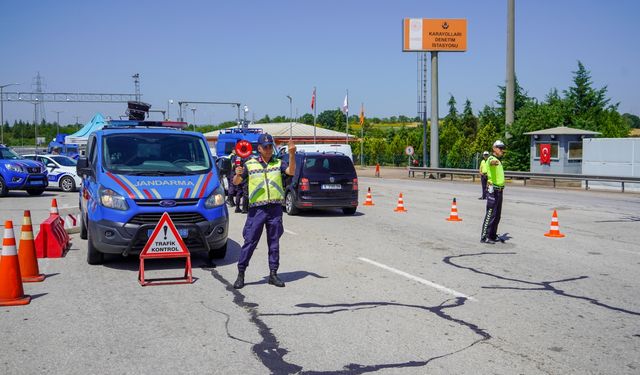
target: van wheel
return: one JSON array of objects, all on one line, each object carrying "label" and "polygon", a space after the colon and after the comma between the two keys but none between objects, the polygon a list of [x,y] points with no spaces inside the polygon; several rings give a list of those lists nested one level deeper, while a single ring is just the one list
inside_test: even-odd
[{"label": "van wheel", "polygon": [[72,192],[76,190],[75,182],[73,178],[69,176],[64,176],[60,181],[59,185],[62,191],[67,192]]},{"label": "van wheel", "polygon": [[357,209],[357,207],[345,207],[341,209],[345,215],[354,215]]},{"label": "van wheel", "polygon": [[295,207],[294,200],[294,193],[290,191],[288,191],[285,200],[285,209],[288,215],[292,216],[298,214],[299,210]]},{"label": "van wheel", "polygon": [[104,261],[104,254],[98,251],[98,250],[94,245],[92,239],[91,231],[89,229],[87,232],[87,263],[91,265],[101,265]]},{"label": "van wheel", "polygon": [[7,195],[8,191],[8,189],[2,176],[0,176],[0,197],[3,197]]},{"label": "van wheel", "polygon": [[209,250],[208,255],[209,259],[222,259],[226,256],[227,248],[227,244],[225,241],[225,244],[221,247],[217,249],[215,249]]},{"label": "van wheel", "polygon": [[84,240],[87,240],[87,229],[85,224],[84,215],[80,215],[83,217],[80,217],[80,238]]},{"label": "van wheel", "polygon": [[26,190],[29,195],[33,196],[37,196],[43,194],[44,190],[45,189],[40,188],[36,189],[31,188],[33,189],[28,189]]}]

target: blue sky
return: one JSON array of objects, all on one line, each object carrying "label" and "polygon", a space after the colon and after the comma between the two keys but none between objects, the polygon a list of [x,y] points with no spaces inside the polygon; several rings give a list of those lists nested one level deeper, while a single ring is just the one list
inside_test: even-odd
[{"label": "blue sky", "polygon": [[[349,89],[352,114],[364,103],[367,116],[416,115],[416,54],[401,52],[401,23],[403,18],[466,18],[468,22],[468,51],[463,53],[439,53],[440,113],[444,114],[450,92],[461,106],[467,97],[476,111],[495,102],[498,85],[504,85],[506,38],[506,0],[408,1],[175,1],[0,1],[0,84],[19,82],[21,86],[4,89],[8,91],[31,91],[33,79],[38,71],[44,78],[47,92],[134,92],[131,74],[140,73],[142,97],[156,109],[167,107],[167,100],[239,101],[249,106],[249,118],[290,113],[287,95],[291,95],[299,115],[309,112],[312,87],[317,86],[319,111],[338,108]],[[580,59],[591,72],[596,88],[607,85],[612,102],[620,102],[620,111],[640,114],[640,75],[638,71],[640,31],[637,26],[640,2],[632,0],[516,0],[516,73],[522,87],[541,101],[551,88],[566,89]],[[59,110],[61,123],[72,123],[77,115],[84,124],[96,111],[114,117],[123,113],[122,104],[83,104],[47,103],[46,118],[52,122]],[[233,107],[196,106],[196,124],[215,123],[236,118]],[[33,120],[33,105],[5,102],[5,120]],[[175,103],[170,109],[172,118],[178,113]],[[190,110],[187,120],[194,120]]]}]

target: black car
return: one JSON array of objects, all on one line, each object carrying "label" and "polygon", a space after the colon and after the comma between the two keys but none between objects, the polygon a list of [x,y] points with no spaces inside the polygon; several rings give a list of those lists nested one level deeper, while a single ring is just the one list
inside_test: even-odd
[{"label": "black car", "polygon": [[[295,215],[302,209],[325,208],[341,208],[345,215],[353,215],[356,211],[358,204],[358,181],[356,171],[350,158],[340,153],[315,153],[296,153],[296,170],[294,175],[286,178],[285,183],[285,210],[290,215]],[[283,154],[282,160],[288,161],[288,154]]]}]

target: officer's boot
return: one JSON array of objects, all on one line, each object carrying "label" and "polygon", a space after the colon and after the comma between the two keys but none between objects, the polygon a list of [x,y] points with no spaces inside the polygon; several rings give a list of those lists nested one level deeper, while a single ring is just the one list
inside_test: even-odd
[{"label": "officer's boot", "polygon": [[269,277],[268,283],[276,286],[277,287],[285,287],[285,283],[277,276],[277,271],[273,270],[272,270]]},{"label": "officer's boot", "polygon": [[241,198],[237,196],[235,198],[236,202],[235,203],[235,211],[233,212],[240,213],[241,211]]},{"label": "officer's boot", "polygon": [[233,286],[235,289],[239,289],[243,288],[245,284],[244,280],[245,272],[243,271],[239,271],[238,274],[237,278],[233,285]]}]

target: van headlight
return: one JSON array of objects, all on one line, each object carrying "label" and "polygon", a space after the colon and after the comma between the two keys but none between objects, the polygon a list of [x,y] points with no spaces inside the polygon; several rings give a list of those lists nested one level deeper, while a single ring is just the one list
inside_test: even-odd
[{"label": "van headlight", "polygon": [[6,168],[12,171],[20,173],[24,173],[25,172],[23,168],[21,166],[14,164],[5,164]]},{"label": "van headlight", "polygon": [[218,185],[218,186],[207,199],[205,202],[205,207],[209,209],[217,207],[222,205],[225,203],[224,190],[221,185]]},{"label": "van headlight", "polygon": [[114,209],[119,210],[128,210],[129,207],[124,197],[111,189],[100,187],[99,191],[99,195],[101,204],[105,207]]}]

